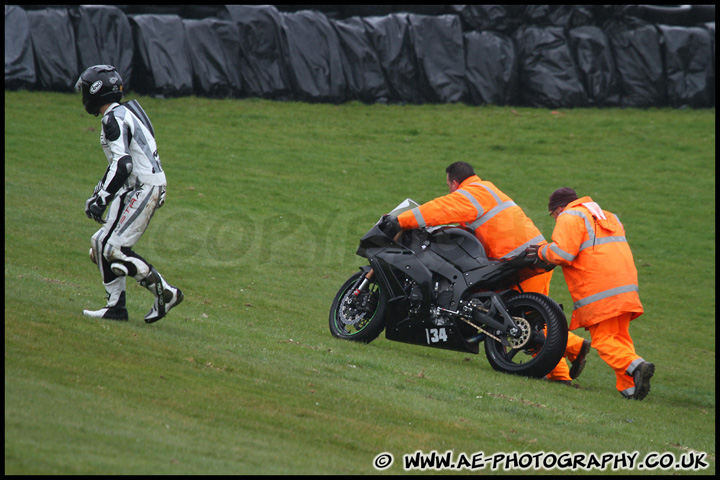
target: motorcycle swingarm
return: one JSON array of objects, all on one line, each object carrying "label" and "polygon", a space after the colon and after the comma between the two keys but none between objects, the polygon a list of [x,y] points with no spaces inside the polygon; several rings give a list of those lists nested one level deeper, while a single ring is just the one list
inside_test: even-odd
[{"label": "motorcycle swingarm", "polygon": [[508,313],[498,294],[490,293],[491,307],[486,313],[477,308],[472,308],[472,316],[473,322],[504,334],[500,337],[501,343],[505,346],[509,346],[506,336],[508,335],[513,336],[514,333],[520,331],[512,318]]}]

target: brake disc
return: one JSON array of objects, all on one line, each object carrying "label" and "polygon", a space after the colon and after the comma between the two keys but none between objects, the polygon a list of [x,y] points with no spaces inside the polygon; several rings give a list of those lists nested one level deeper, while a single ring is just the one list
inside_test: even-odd
[{"label": "brake disc", "polygon": [[356,300],[352,297],[352,293],[348,292],[343,300],[340,308],[338,309],[339,317],[342,323],[346,325],[354,325],[358,323],[362,318],[354,304]]}]

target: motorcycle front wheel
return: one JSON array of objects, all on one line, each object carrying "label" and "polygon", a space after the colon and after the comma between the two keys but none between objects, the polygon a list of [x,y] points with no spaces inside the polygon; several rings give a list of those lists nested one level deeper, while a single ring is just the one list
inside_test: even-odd
[{"label": "motorcycle front wheel", "polygon": [[490,365],[496,370],[512,374],[536,378],[543,378],[555,368],[564,354],[566,348],[568,335],[567,322],[561,308],[556,302],[547,296],[531,292],[527,292],[512,296],[505,302],[509,315],[518,318],[517,323],[527,340],[515,340],[523,345],[516,348],[512,345],[506,346],[499,342],[488,337],[485,341],[485,350]]},{"label": "motorcycle front wheel", "polygon": [[372,281],[356,296],[355,291],[364,273],[358,272],[349,278],[342,286],[334,298],[329,315],[329,327],[333,336],[348,340],[368,343],[377,338],[385,326],[385,304],[384,297],[376,281]]}]

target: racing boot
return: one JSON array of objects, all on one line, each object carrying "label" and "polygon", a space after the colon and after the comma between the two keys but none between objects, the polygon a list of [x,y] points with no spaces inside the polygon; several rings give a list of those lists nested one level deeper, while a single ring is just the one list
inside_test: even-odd
[{"label": "racing boot", "polygon": [[108,301],[105,307],[95,311],[87,310],[83,310],[83,315],[95,318],[109,319],[113,320],[124,321],[128,321],[128,313],[126,308],[125,277],[118,277],[110,282],[104,284],[106,291]]},{"label": "racing boot", "polygon": [[161,319],[173,308],[182,302],[184,297],[181,290],[167,283],[154,267],[151,267],[150,272],[146,278],[140,281],[140,284],[149,290],[156,297],[152,308],[145,317],[145,323],[153,323]]}]

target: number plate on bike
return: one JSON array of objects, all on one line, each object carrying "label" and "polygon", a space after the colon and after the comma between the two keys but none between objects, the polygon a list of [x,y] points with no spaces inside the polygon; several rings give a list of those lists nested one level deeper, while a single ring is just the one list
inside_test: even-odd
[{"label": "number plate on bike", "polygon": [[438,328],[427,328],[426,333],[427,343],[432,344],[442,342],[447,342],[448,336],[445,327],[440,327]]}]

